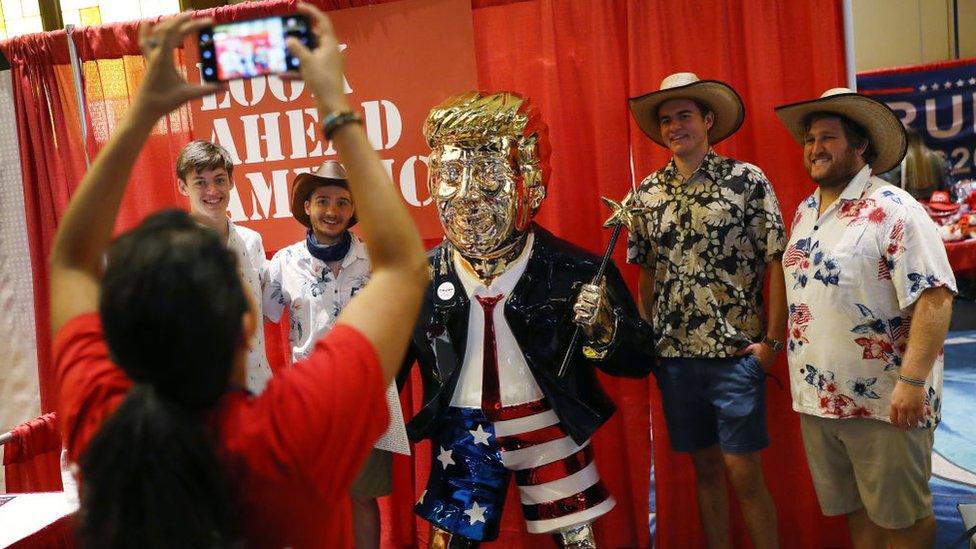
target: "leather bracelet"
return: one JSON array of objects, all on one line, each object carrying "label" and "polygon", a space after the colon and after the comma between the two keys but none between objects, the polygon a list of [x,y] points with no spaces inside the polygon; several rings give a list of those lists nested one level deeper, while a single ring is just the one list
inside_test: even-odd
[{"label": "leather bracelet", "polygon": [[924,387],[927,381],[921,380],[915,378],[909,377],[899,374],[898,380],[912,386],[919,387]]},{"label": "leather bracelet", "polygon": [[332,137],[336,130],[342,126],[354,122],[359,124],[363,123],[362,117],[357,113],[352,111],[333,111],[326,115],[322,122],[323,126],[323,133],[326,139],[331,141]]}]

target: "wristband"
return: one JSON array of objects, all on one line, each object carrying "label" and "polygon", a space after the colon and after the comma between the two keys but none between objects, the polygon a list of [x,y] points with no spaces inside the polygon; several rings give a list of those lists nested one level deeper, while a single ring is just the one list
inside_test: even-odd
[{"label": "wristband", "polygon": [[775,353],[777,353],[783,350],[784,346],[783,342],[779,341],[775,339],[771,338],[767,335],[768,336],[764,336],[761,342],[765,344]]},{"label": "wristband", "polygon": [[916,378],[909,377],[899,374],[898,379],[902,382],[915,387],[924,387],[926,382],[925,380],[916,379]]},{"label": "wristband", "polygon": [[332,137],[336,130],[342,126],[354,122],[362,125],[362,118],[358,113],[351,111],[332,111],[323,118],[323,133],[326,139],[331,141]]}]

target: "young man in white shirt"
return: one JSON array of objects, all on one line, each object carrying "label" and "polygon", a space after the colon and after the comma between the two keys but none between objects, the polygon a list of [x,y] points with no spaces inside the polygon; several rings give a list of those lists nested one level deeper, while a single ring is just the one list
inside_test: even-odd
[{"label": "young man in white shirt", "polygon": [[[229,219],[227,210],[231,191],[234,185],[232,177],[234,166],[228,151],[218,144],[196,139],[187,144],[180,152],[176,165],[179,192],[189,199],[191,217],[200,224],[215,230],[237,256],[241,275],[249,296],[260,314],[262,281],[266,260],[261,235],[255,231],[232,223]],[[251,393],[260,394],[271,375],[271,371],[265,351],[263,323],[258,323],[247,355],[247,388]]]},{"label": "young man in white shirt", "polygon": [[[340,163],[331,160],[323,163],[315,174],[300,174],[293,183],[291,209],[296,220],[307,228],[306,238],[278,251],[269,263],[263,298],[263,314],[274,323],[279,321],[286,305],[289,310],[290,329],[289,336],[293,362],[312,353],[316,342],[331,329],[343,308],[370,279],[370,261],[363,242],[348,229],[356,224],[355,207],[346,182],[346,172]],[[391,493],[392,453],[373,448],[352,488],[354,534],[358,548],[379,547],[380,519],[377,498]],[[404,434],[402,444],[408,445]]]}]

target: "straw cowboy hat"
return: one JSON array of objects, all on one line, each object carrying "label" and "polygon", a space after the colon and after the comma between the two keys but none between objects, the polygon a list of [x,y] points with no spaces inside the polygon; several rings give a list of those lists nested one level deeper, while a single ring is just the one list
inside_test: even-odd
[{"label": "straw cowboy hat", "polygon": [[[304,204],[318,187],[333,185],[348,189],[346,171],[338,161],[328,160],[323,163],[314,174],[310,173],[303,173],[298,175],[293,182],[291,205],[291,211],[295,219],[306,227],[311,228],[311,221],[305,211]],[[348,228],[354,226],[357,221],[355,214],[350,219]]]},{"label": "straw cowboy hat", "polygon": [[683,72],[670,75],[661,82],[660,90],[629,99],[630,108],[635,121],[643,132],[655,142],[667,148],[662,136],[657,115],[659,107],[665,102],[672,99],[685,99],[698,101],[707,105],[713,111],[714,121],[708,133],[709,144],[716,144],[736,132],[743,123],[745,110],[740,97],[728,84],[713,80],[701,80],[694,73]]},{"label": "straw cowboy hat", "polygon": [[877,153],[877,157],[871,164],[873,174],[882,174],[892,169],[900,163],[906,153],[907,139],[904,128],[896,114],[884,103],[857,93],[847,88],[833,88],[824,92],[819,98],[775,107],[775,112],[795,140],[803,145],[805,132],[804,123],[809,115],[816,112],[824,112],[844,116],[864,129],[871,144]]}]

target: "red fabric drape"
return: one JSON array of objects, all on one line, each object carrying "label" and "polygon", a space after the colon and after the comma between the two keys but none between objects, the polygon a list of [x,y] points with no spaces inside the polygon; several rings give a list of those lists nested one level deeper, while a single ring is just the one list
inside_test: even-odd
[{"label": "red fabric drape", "polygon": [[63,30],[50,33],[29,35],[5,42],[0,47],[11,63],[12,78],[23,181],[25,207],[32,267],[40,392],[42,410],[54,410],[53,378],[50,366],[49,301],[47,259],[57,224],[73,188],[80,178],[84,166],[77,159],[80,130],[78,124],[71,124],[70,119],[78,110],[69,73],[65,71],[68,61],[67,43]]},{"label": "red fabric drape", "polygon": [[[774,106],[817,96],[825,89],[845,85],[841,3],[833,0],[782,2],[709,0],[698,2],[647,2],[628,0],[630,19],[630,94],[637,95],[657,88],[667,74],[688,69],[701,77],[726,81],[735,87],[745,101],[746,117],[742,130],[716,148],[719,152],[760,166],[772,183],[782,207],[784,218],[789,224],[798,203],[814,189],[802,167],[801,150],[774,116]],[[784,547],[847,547],[847,530],[841,519],[823,519],[817,504],[788,387],[767,386],[767,419],[772,446],[762,454],[766,479],[778,508],[781,543]],[[658,547],[705,546],[697,515],[693,473],[688,456],[670,452],[656,385],[652,390],[657,490]],[[640,178],[665,163],[669,155],[630,125],[636,171]],[[735,545],[747,546],[747,536],[736,508],[732,509]],[[771,371],[785,382],[789,379],[784,355]],[[689,33],[691,20],[695,30]]]},{"label": "red fabric drape", "polygon": [[[607,243],[608,233],[598,228],[606,215],[599,196],[621,197],[631,185],[631,156],[638,180],[667,161],[667,152],[651,143],[630,120],[625,99],[655,89],[666,74],[686,70],[731,83],[746,100],[747,122],[737,134],[718,147],[718,151],[760,165],[774,184],[788,222],[799,200],[811,191],[800,158],[800,149],[777,122],[771,107],[813,96],[844,82],[840,0],[774,3],[763,0],[704,0],[693,3],[679,1],[605,0],[473,0],[479,85],[487,90],[510,89],[537,101],[551,129],[553,178],[538,220],[557,234],[596,252]],[[695,547],[703,544],[695,501],[693,477],[687,456],[670,453],[654,382],[601,377],[619,407],[618,415],[594,437],[600,470],[619,502],[617,508],[597,524],[601,547],[634,547],[648,544],[646,491],[649,462],[648,411],[653,410],[657,483],[658,541],[659,547]],[[47,97],[70,103],[71,88],[38,64],[64,64],[66,59],[47,53],[20,67],[13,56],[21,141],[35,275],[40,335],[47,328],[45,275],[35,268],[44,263],[55,223],[79,173],[77,154],[51,154],[73,134],[61,118],[52,129],[32,129],[51,123],[43,108]],[[844,546],[847,529],[822,518],[816,504],[788,392],[771,385],[767,404],[772,447],[764,453],[766,476],[779,510],[779,530],[785,547]],[[128,104],[129,93],[141,79],[142,60],[132,56],[135,24],[85,29],[75,39],[85,63],[85,90],[92,152],[100,146]],[[189,116],[179,112],[160,125],[139,161],[119,226],[126,228],[157,207],[179,204],[172,183],[147,185],[146,181],[170,180],[176,153],[188,137]],[[411,546],[426,539],[426,526],[412,515],[411,506],[423,487],[430,458],[429,445],[420,444],[413,458],[396,458],[393,495],[383,501],[384,546]],[[500,546],[552,545],[548,539],[523,535],[517,497],[508,500]],[[220,20],[281,8],[285,2],[220,8],[213,13]],[[51,49],[58,33],[0,44],[8,53],[39,41]],[[406,414],[416,410],[421,397],[416,382],[402,394]],[[370,0],[319,0],[326,9],[380,3]],[[624,245],[619,244],[613,256],[632,285],[637,269],[623,265]],[[280,331],[268,329],[268,344],[282,358]],[[733,535],[737,546],[748,545],[736,512]],[[44,357],[41,368],[42,390],[49,391],[50,381]],[[773,371],[786,380],[783,361]],[[104,83],[121,81],[118,90]],[[44,353],[49,346],[39,338]]]},{"label": "red fabric drape", "polygon": [[[47,261],[57,224],[71,195],[85,171],[85,151],[93,158],[104,144],[125,112],[141,80],[145,66],[137,45],[138,22],[79,28],[72,35],[81,62],[88,135],[86,143],[80,129],[80,113],[71,74],[67,37],[64,31],[27,35],[0,43],[0,48],[11,64],[33,277],[41,410],[54,410],[53,375],[50,352],[51,346]],[[190,139],[190,115],[185,106],[159,122],[133,169],[130,188],[125,196],[116,230],[121,231],[132,227],[148,214],[161,208],[178,206],[183,203],[175,185],[175,159],[181,147]],[[207,10],[219,21],[237,20],[293,10],[294,0],[280,0]],[[174,174],[166,185],[157,183],[167,179],[162,174]],[[178,51],[176,58],[179,63],[182,58]]]},{"label": "red fabric drape", "polygon": [[61,442],[55,414],[48,413],[18,426],[11,431],[13,438],[4,447],[4,464],[6,488],[9,493],[56,491],[63,490],[60,472],[60,462]]}]

